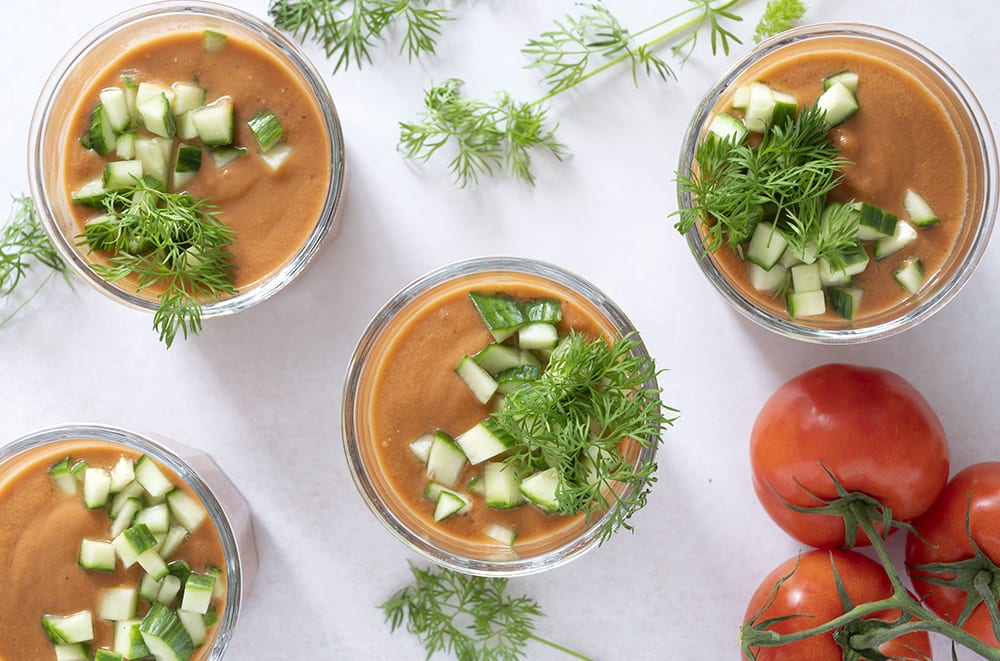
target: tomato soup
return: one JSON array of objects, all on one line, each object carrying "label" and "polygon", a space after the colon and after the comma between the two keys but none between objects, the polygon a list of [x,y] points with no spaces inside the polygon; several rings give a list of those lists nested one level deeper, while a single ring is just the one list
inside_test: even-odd
[{"label": "tomato soup", "polygon": [[[551,514],[529,502],[507,509],[488,506],[481,492],[466,491],[471,504],[463,513],[439,521],[434,519],[435,503],[424,494],[429,480],[424,463],[416,458],[409,445],[424,433],[440,430],[456,438],[488,417],[497,400],[482,403],[455,371],[460,361],[496,341],[468,296],[472,292],[489,296],[504,294],[518,300],[553,299],[561,304],[562,318],[557,327],[561,336],[573,330],[591,337],[616,337],[621,333],[619,320],[610,320],[596,300],[592,301],[567,286],[532,273],[495,271],[461,274],[421,291],[393,313],[369,348],[357,376],[356,387],[349,383],[349,411],[345,428],[349,455],[358,452],[366,481],[370,482],[375,493],[368,496],[388,511],[387,518],[455,555],[489,561],[532,557],[575,539],[589,527],[585,517]],[[486,534],[491,523],[516,531],[516,543],[505,544]],[[469,463],[455,485],[461,491],[483,471],[484,464]],[[621,450],[628,461],[635,461],[636,450],[629,441]]]},{"label": "tomato soup", "polygon": [[[138,563],[126,569],[118,559],[115,571],[97,571],[83,568],[79,563],[81,540],[108,540],[111,521],[107,508],[87,509],[79,492],[73,496],[61,490],[50,474],[50,468],[68,456],[74,462],[82,460],[89,466],[113,467],[122,456],[136,461],[141,454],[124,446],[106,441],[80,439],[48,443],[15,455],[0,466],[0,565],[3,569],[4,588],[0,591],[0,618],[3,622],[3,634],[0,638],[0,661],[54,658],[53,645],[40,622],[44,615],[66,615],[85,610],[93,612],[93,640],[86,643],[92,652],[101,647],[112,648],[114,644],[114,623],[98,618],[98,601],[106,588],[139,586],[143,571]],[[224,570],[225,564],[219,533],[207,517],[180,545],[171,559],[185,560],[195,572]],[[194,652],[192,659],[207,659],[218,625],[208,627],[208,641]],[[225,599],[225,576],[219,576],[219,592],[212,597],[215,608],[221,613]],[[171,483],[198,500],[182,481],[167,468],[159,466]],[[140,619],[149,605],[140,598],[136,617]]]},{"label": "tomato soup", "polygon": [[[843,179],[827,198],[834,202],[868,202],[903,220],[909,218],[903,202],[908,190],[918,192],[936,213],[940,221],[917,229],[915,241],[880,259],[870,243],[865,247],[870,257],[867,267],[851,279],[849,285],[864,292],[853,318],[845,318],[828,303],[825,313],[794,318],[796,324],[828,329],[863,327],[899,316],[929,296],[958,269],[975,239],[985,203],[984,155],[976,137],[974,122],[956,92],[935,70],[909,53],[869,37],[844,35],[824,35],[791,41],[748,65],[721,96],[713,112],[742,113],[733,109],[735,90],[756,81],[794,97],[800,107],[812,105],[824,91],[824,80],[841,72],[857,73],[857,112],[831,129],[829,137],[847,163],[842,169]],[[709,257],[729,284],[754,306],[780,318],[790,317],[784,296],[769,289],[757,290],[751,283],[744,252],[725,245]],[[914,294],[903,287],[893,276],[910,260],[919,259],[924,271],[924,282]]]},{"label": "tomato soup", "polygon": [[[242,291],[253,287],[287,264],[303,249],[323,215],[333,176],[333,155],[322,108],[303,76],[273,51],[224,27],[220,44],[207,48],[204,29],[165,30],[126,45],[114,58],[95,71],[71,110],[62,148],[62,177],[67,199],[102,171],[108,161],[117,160],[114,152],[103,156],[82,146],[79,139],[88,132],[94,108],[102,89],[121,88],[126,77],[138,85],[149,83],[170,87],[178,82],[202,88],[206,105],[218,99],[230,99],[234,111],[234,134],[231,144],[246,150],[244,155],[223,166],[216,165],[208,145],[202,145],[198,138],[184,141],[201,148],[201,166],[182,190],[216,205],[220,221],[235,230],[235,243],[231,246],[235,267],[235,286]],[[276,170],[260,157],[261,148],[247,121],[266,109],[280,121],[283,143],[291,150]],[[80,231],[96,210],[66,199],[75,224],[63,231]]]}]

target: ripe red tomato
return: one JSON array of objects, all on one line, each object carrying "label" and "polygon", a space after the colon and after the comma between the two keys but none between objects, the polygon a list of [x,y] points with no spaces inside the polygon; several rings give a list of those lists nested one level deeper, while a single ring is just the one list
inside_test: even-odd
[{"label": "ripe red tomato", "polygon": [[[1000,565],[1000,462],[984,462],[967,467],[953,477],[931,509],[912,523],[924,542],[912,533],[907,536],[906,561],[915,592],[926,599],[926,605],[937,614],[954,623],[964,607],[966,595],[964,591],[931,584],[920,579],[921,573],[913,570],[910,566],[934,562],[952,562],[974,557],[975,553],[965,527],[967,507],[969,516],[969,531],[979,548],[995,565]],[[984,642],[995,646],[1000,645],[992,630],[989,614],[983,605],[979,603],[964,628]]]},{"label": "ripe red tomato", "polygon": [[[756,621],[796,614],[807,617],[795,617],[774,624],[767,628],[780,633],[792,633],[817,626],[845,613],[837,591],[831,562],[835,562],[838,573],[853,605],[880,600],[892,596],[892,586],[882,566],[870,558],[855,551],[831,550],[814,550],[785,561],[766,577],[751,597],[744,619],[745,624],[767,603],[772,586],[782,577],[794,572],[778,590],[773,603],[762,612]],[[843,651],[830,632],[778,647],[761,647],[757,653],[758,661],[843,661]],[[917,632],[896,638],[880,646],[880,651],[889,658],[931,658],[930,640],[926,632]],[[897,611],[878,613],[879,619],[890,621],[899,616]]]},{"label": "ripe red tomato", "polygon": [[[938,416],[924,398],[907,380],[888,370],[839,364],[827,364],[808,371],[783,384],[764,404],[751,430],[750,451],[754,490],[769,515],[786,532],[803,543],[824,549],[845,546],[844,520],[834,516],[796,513],[780,500],[799,506],[819,505],[807,492],[825,499],[836,498],[835,486],[823,467],[830,471],[847,491],[862,491],[888,506],[897,520],[909,521],[926,511],[946,484],[949,471],[947,438]],[[868,544],[868,538],[859,531],[857,544]]]}]

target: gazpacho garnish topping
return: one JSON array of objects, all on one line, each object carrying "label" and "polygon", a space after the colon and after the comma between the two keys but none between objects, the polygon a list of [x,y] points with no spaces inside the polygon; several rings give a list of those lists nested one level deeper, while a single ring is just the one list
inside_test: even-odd
[{"label": "gazpacho garnish topping", "polygon": [[154,315],[153,327],[169,348],[179,331],[186,337],[201,329],[201,306],[203,302],[234,295],[232,253],[226,249],[235,241],[235,232],[218,219],[218,210],[207,201],[184,193],[165,192],[146,176],[119,183],[100,197],[104,212],[90,219],[79,237],[79,244],[109,255],[106,261],[92,266],[101,277],[111,282],[133,277],[137,289],[158,288],[159,307]]},{"label": "gazpacho garnish topping", "polygon": [[[852,285],[852,278],[866,270],[872,258],[882,260],[917,240],[917,228],[931,227],[940,220],[921,194],[908,188],[902,201],[909,222],[867,201],[831,202],[827,196],[842,182],[841,168],[848,163],[839,156],[828,132],[860,111],[856,95],[860,78],[852,71],[840,71],[822,80],[823,91],[812,106],[800,109],[795,98],[757,80],[734,90],[731,107],[738,115],[720,111],[710,120],[706,135],[696,148],[692,172],[677,174],[678,189],[691,195],[692,207],[677,211],[676,229],[683,234],[698,226],[704,230],[703,247],[711,253],[725,246],[737,251],[746,264],[748,281],[754,289],[784,298],[791,318],[825,314],[828,305],[844,319],[853,320],[863,300],[864,289]],[[892,272],[895,278],[908,293],[916,293],[924,282],[919,257],[913,256]]]},{"label": "gazpacho garnish topping", "polygon": [[[143,454],[137,461],[122,455],[113,467],[91,466],[67,456],[51,466],[48,472],[58,490],[73,497],[80,492],[86,509],[105,509],[110,519],[107,540],[83,539],[79,547],[78,564],[87,571],[114,573],[120,563],[126,569],[137,564],[144,570],[139,584],[106,588],[98,595],[96,608],[67,615],[44,614],[40,620],[53,645],[58,659],[86,661],[119,661],[153,656],[159,661],[188,661],[196,648],[208,640],[208,629],[218,620],[214,602],[222,588],[222,570],[213,566],[197,573],[184,559],[172,559],[184,542],[208,517],[200,502],[173,483],[151,457]],[[113,649],[101,647],[92,653],[88,644],[94,640],[93,619],[114,621]],[[145,614],[140,616],[139,599],[150,604]]]},{"label": "gazpacho garnish topping", "polygon": [[[551,299],[519,300],[505,293],[489,294],[470,292],[470,300],[495,340],[473,355],[464,356],[454,370],[482,404],[493,403],[495,412],[455,438],[441,430],[425,433],[410,444],[411,453],[425,465],[428,482],[423,496],[434,503],[433,519],[439,521],[468,512],[473,506],[472,494],[481,495],[489,508],[500,510],[532,505],[549,514],[563,515],[608,513],[600,531],[601,542],[621,527],[629,528],[628,518],[644,505],[656,466],[651,460],[636,466],[622,455],[623,443],[633,442],[645,448],[659,442],[663,427],[673,422],[664,416],[658,390],[648,387],[657,374],[652,358],[634,355],[639,340],[633,334],[610,341],[605,338],[589,338],[574,330],[561,337],[556,325],[562,320],[561,303]],[[491,521],[482,532],[487,537],[507,546],[514,545],[518,531]],[[464,487],[458,483],[470,464],[477,472]],[[626,496],[623,486],[634,487]]]}]

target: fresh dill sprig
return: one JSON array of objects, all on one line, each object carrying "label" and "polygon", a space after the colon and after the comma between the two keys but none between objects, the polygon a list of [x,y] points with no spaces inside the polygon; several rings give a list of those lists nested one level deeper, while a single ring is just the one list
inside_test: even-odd
[{"label": "fresh dill sprig", "polygon": [[631,529],[628,518],[645,505],[656,467],[653,461],[633,462],[623,457],[620,447],[626,440],[647,448],[659,444],[665,426],[674,422],[664,416],[659,389],[650,386],[656,382],[657,372],[652,358],[632,354],[639,340],[632,334],[609,342],[572,331],[554,352],[540,379],[518,387],[507,394],[500,409],[491,416],[504,433],[516,441],[505,461],[514,467],[545,466],[557,468],[559,486],[556,492],[560,513],[566,515],[585,514],[588,518],[605,512],[599,534],[602,543],[620,528]]},{"label": "fresh dill sprig", "polygon": [[235,231],[218,220],[218,210],[206,200],[183,193],[171,193],[160,190],[156,181],[137,178],[132,186],[108,192],[103,199],[105,213],[87,222],[77,244],[108,255],[105,261],[94,265],[93,269],[110,283],[129,278],[139,292],[150,287],[157,291],[159,306],[154,315],[153,326],[166,346],[170,347],[179,332],[186,338],[201,331],[201,304],[237,294],[233,279],[232,254],[227,250],[235,238]]},{"label": "fresh dill sprig", "polygon": [[418,637],[430,657],[437,652],[452,654],[462,661],[513,661],[525,658],[528,640],[535,640],[576,658],[587,660],[584,656],[534,634],[534,622],[543,614],[537,602],[527,596],[513,596],[507,591],[508,580],[504,578],[472,576],[445,569],[423,569],[410,565],[414,582],[396,593],[380,606],[393,632],[405,625],[407,631]]},{"label": "fresh dill sprig", "polygon": [[385,40],[389,27],[400,21],[406,25],[401,39],[400,52],[406,52],[410,61],[426,53],[433,53],[443,24],[452,18],[446,10],[427,7],[427,0],[271,0],[268,11],[277,28],[287,31],[303,41],[311,39],[322,47],[327,57],[335,60],[333,73],[350,68],[352,62],[360,70],[365,62],[372,63],[372,52],[379,42]]},{"label": "fresh dill sprig", "polygon": [[453,143],[456,151],[448,169],[462,187],[477,182],[479,175],[491,173],[500,166],[519,180],[533,183],[534,179],[531,170],[531,149],[543,148],[560,160],[565,154],[565,147],[554,138],[555,129],[546,129],[546,109],[515,101],[505,92],[498,93],[493,103],[465,98],[461,93],[463,82],[457,79],[449,79],[425,92],[424,111],[417,122],[401,122],[400,144],[408,157],[426,161],[446,144]]},{"label": "fresh dill sprig", "polygon": [[689,173],[678,172],[676,178],[679,190],[691,196],[692,206],[674,212],[679,218],[674,227],[683,234],[700,222],[705,230],[705,249],[713,252],[726,242],[735,249],[748,241],[756,225],[766,214],[773,215],[779,228],[787,228],[791,216],[793,226],[803,229],[797,240],[803,243],[819,242],[820,216],[826,196],[842,179],[841,169],[846,163],[830,140],[824,112],[814,106],[803,108],[793,121],[769,127],[756,147],[744,142],[737,144],[710,133],[698,146],[695,153],[696,167]]},{"label": "fresh dill sprig", "polygon": [[0,299],[7,301],[24,279],[33,265],[37,263],[52,270],[31,295],[0,321],[0,329],[8,322],[35,296],[54,274],[61,274],[69,284],[69,273],[67,267],[46,235],[39,221],[33,200],[26,195],[12,198],[12,208],[7,222],[0,231]]},{"label": "fresh dill sprig", "polygon": [[800,0],[769,0],[764,12],[756,27],[754,40],[758,43],[769,37],[776,35],[792,27],[806,12],[806,5]]},{"label": "fresh dill sprig", "polygon": [[[528,42],[523,51],[531,60],[527,67],[540,69],[548,93],[531,102],[514,101],[506,91],[495,94],[503,103],[493,103],[462,97],[459,91],[463,81],[453,79],[425,92],[425,109],[419,122],[400,122],[400,147],[407,157],[425,161],[447,144],[457,151],[449,170],[460,187],[477,182],[480,175],[491,175],[499,165],[516,179],[531,184],[536,180],[530,170],[529,151],[540,148],[562,158],[566,148],[555,138],[556,126],[546,129],[547,115],[545,104],[552,98],[615,66],[629,62],[633,80],[637,84],[639,71],[667,80],[675,76],[669,65],[655,53],[656,48],[669,41],[680,39],[673,52],[686,59],[697,40],[697,34],[706,23],[710,28],[713,54],[720,47],[728,54],[731,42],[741,42],[724,24],[725,20],[738,21],[742,19],[727,9],[744,0],[691,0],[693,6],[637,32],[628,31],[607,8],[598,3],[584,5],[584,13],[555,22],[553,29]],[[509,131],[510,112],[503,108],[515,108],[532,130]],[[440,114],[440,99],[446,94],[449,99],[448,109],[455,111],[456,121],[434,121]],[[639,43],[636,38],[656,35]],[[508,159],[500,154],[515,155]]]}]

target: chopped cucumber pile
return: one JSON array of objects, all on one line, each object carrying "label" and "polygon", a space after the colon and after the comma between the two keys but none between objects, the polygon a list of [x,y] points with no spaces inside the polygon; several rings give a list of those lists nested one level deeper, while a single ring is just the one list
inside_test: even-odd
[{"label": "chopped cucumber pile", "polygon": [[[509,510],[531,504],[548,513],[556,510],[555,494],[557,483],[554,469],[522,471],[500,460],[515,442],[487,418],[455,437],[441,430],[427,432],[411,442],[409,447],[415,459],[424,465],[427,481],[423,497],[432,503],[434,521],[441,521],[468,513],[476,501],[472,495],[480,496],[486,507],[496,510]],[[537,299],[522,301],[503,293],[488,295],[470,291],[470,300],[495,340],[474,354],[464,356],[455,367],[456,374],[480,403],[500,405],[503,397],[519,385],[540,379],[549,358],[560,340],[557,324],[562,320],[561,302],[551,299]],[[513,546],[517,537],[517,530],[491,521],[482,530],[484,538],[504,546]]]},{"label": "chopped cucumber pile", "polygon": [[[789,315],[794,318],[822,315],[831,310],[848,320],[854,319],[862,308],[865,290],[852,284],[853,277],[863,273],[870,264],[906,249],[918,238],[920,231],[938,224],[939,218],[928,203],[918,192],[908,189],[900,203],[909,218],[901,218],[867,201],[828,202],[821,217],[822,224],[833,214],[847,214],[848,227],[855,228],[853,244],[831,257],[818,255],[815,246],[799,255],[790,245],[786,230],[763,218],[756,225],[743,253],[751,286],[757,290],[785,298]],[[707,127],[710,135],[740,145],[753,133],[763,133],[796,117],[799,107],[794,97],[756,81],[735,90],[731,104],[734,113],[720,112],[714,116]],[[856,96],[860,79],[855,72],[841,71],[822,80],[823,90],[815,105],[825,113],[826,125],[830,128],[840,125],[860,110]],[[918,255],[910,255],[892,272],[895,279],[909,294],[919,293],[924,281],[924,270]]]},{"label": "chopped cucumber pile", "polygon": [[[136,462],[123,456],[111,467],[95,466],[67,457],[54,464],[48,472],[58,490],[68,496],[79,496],[87,510],[104,510],[110,519],[105,539],[81,539],[77,564],[85,571],[111,573],[137,565],[142,569],[140,583],[105,588],[97,596],[94,609],[68,614],[44,614],[40,620],[53,646],[57,660],[108,661],[151,659],[158,661],[188,661],[196,648],[206,643],[209,629],[218,619],[215,600],[220,598],[223,587],[222,571],[215,566],[196,571],[178,555],[186,538],[206,521],[207,513],[199,501],[170,480],[152,458],[143,454]],[[111,645],[92,650],[95,619],[113,622],[114,639]]]},{"label": "chopped cucumber pile", "polygon": [[[183,190],[200,172],[205,151],[216,168],[223,169],[250,151],[245,147],[235,144],[235,107],[231,98],[224,95],[209,101],[206,90],[194,83],[183,81],[172,82],[138,81],[131,76],[123,76],[121,86],[106,88],[100,92],[86,131],[80,138],[81,145],[107,159],[105,170],[73,193],[74,201],[85,205],[99,207],[105,191],[130,186],[134,179],[150,177],[159,182],[158,188],[171,191]],[[284,130],[277,116],[265,107],[247,121],[248,128],[258,143],[256,153],[272,170],[277,171],[291,153],[291,147],[284,140]],[[225,35],[206,31],[205,49],[213,53],[225,48]]]}]

